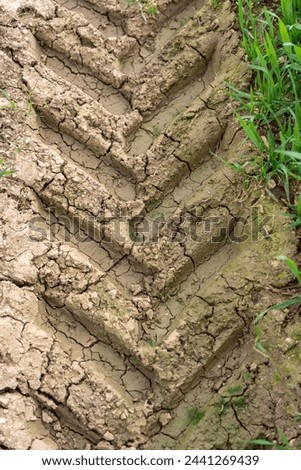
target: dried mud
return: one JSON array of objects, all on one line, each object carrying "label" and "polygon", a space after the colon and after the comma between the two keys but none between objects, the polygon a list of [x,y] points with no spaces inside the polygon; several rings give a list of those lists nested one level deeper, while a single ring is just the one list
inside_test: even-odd
[{"label": "dried mud", "polygon": [[263,437],[275,440],[278,427],[284,430],[293,445],[300,445],[301,431],[296,417],[300,411],[300,319],[298,311],[265,317],[260,330],[268,355],[254,350],[253,316],[282,297],[282,289],[291,279],[276,255],[295,255],[294,234],[287,230],[282,208],[257,188],[245,192],[240,177],[225,164],[251,151],[231,113],[233,108],[225,82],[244,87],[249,79],[231,2],[226,1],[215,11],[209,1],[160,0],[158,15],[144,24],[138,9],[118,0],[0,1],[0,7],[0,88],[10,95],[0,97],[1,157],[17,173],[0,181],[1,264],[0,277],[0,447],[4,449],[106,449],[151,448],[230,449],[245,448],[247,440]]}]

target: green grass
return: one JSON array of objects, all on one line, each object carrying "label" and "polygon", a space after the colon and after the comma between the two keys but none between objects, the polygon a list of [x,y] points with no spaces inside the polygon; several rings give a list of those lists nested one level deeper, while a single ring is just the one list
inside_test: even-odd
[{"label": "green grass", "polygon": [[[253,73],[253,84],[247,92],[230,87],[230,93],[237,101],[239,106],[236,111],[236,115],[249,140],[254,144],[258,152],[252,159],[251,163],[256,166],[256,175],[264,180],[275,179],[283,185],[288,201],[290,200],[290,184],[292,180],[301,181],[301,106],[300,102],[301,90],[301,44],[301,2],[297,0],[281,0],[281,10],[278,16],[264,7],[262,13],[257,17],[254,12],[254,0],[238,0],[239,22],[243,37],[243,45]],[[244,168],[237,163],[238,169]]]},{"label": "green grass", "polygon": [[159,13],[158,12],[158,8],[156,2],[152,0],[127,0],[130,5],[138,5],[142,17],[146,24],[147,20],[147,16],[154,16]]},{"label": "green grass", "polygon": [[285,433],[279,428],[277,430],[278,435],[278,439],[280,442],[280,444],[273,442],[270,441],[266,439],[257,439],[249,441],[246,443],[262,447],[268,447],[272,449],[281,450],[294,450],[294,449],[290,444],[288,439]]},{"label": "green grass", "polygon": [[31,115],[34,114],[34,108],[32,98],[34,91],[33,89],[26,97],[26,106],[20,106],[17,104],[6,90],[0,88],[0,94],[7,100],[7,104],[1,106],[1,109],[9,110],[15,112],[24,112],[26,116],[27,115]]},{"label": "green grass", "polygon": [[151,131],[151,134],[155,137],[159,137],[161,135],[161,131],[159,127],[155,125],[154,125]]},{"label": "green grass", "polygon": [[[26,96],[26,106],[19,106],[17,103],[5,89],[0,89],[0,94],[6,99],[7,103],[1,106],[1,109],[6,110],[13,113],[21,112],[28,116],[34,113],[34,109],[33,105],[32,96],[34,90]],[[0,158],[0,178],[2,177],[11,175],[15,173],[15,170],[8,169],[4,164],[4,160]],[[20,154],[23,150],[23,145],[16,145],[14,150],[15,155]]]},{"label": "green grass", "polygon": [[235,386],[231,387],[225,391],[226,395],[232,396],[236,396],[241,394],[244,391],[243,386],[239,385],[237,386]]},{"label": "green grass", "polygon": [[[264,344],[264,340],[262,338],[262,331],[259,326],[256,326],[255,329],[255,333],[254,350],[259,353],[263,355],[265,357],[270,358],[270,357],[266,348]],[[256,320],[255,323],[257,323]]]},{"label": "green grass", "polygon": [[296,205],[290,206],[291,212],[289,213],[284,214],[292,219],[292,221],[290,225],[291,228],[297,228],[301,226],[301,193],[299,193]]},{"label": "green grass", "polygon": [[150,338],[147,340],[147,344],[152,347],[155,347],[157,344],[156,340],[152,338]]},{"label": "green grass", "polygon": [[[260,312],[255,319],[254,324],[258,324],[261,319],[269,312],[275,310],[284,309],[296,304],[301,303],[301,293],[300,295],[277,304],[272,306],[265,310]],[[286,263],[289,269],[294,276],[298,282],[298,284],[301,288],[301,272],[298,267],[294,260],[285,256],[280,255],[278,259]]]},{"label": "green grass", "polygon": [[9,109],[13,111],[17,111],[19,108],[17,104],[6,91],[7,90],[1,89],[0,90],[0,94],[4,96],[8,103],[7,105],[3,106],[2,105],[2,109]]},{"label": "green grass", "polygon": [[191,424],[195,425],[195,426],[199,424],[199,423],[204,417],[206,413],[205,411],[200,409],[196,407],[192,407],[194,408],[189,409],[187,413],[187,416]]},{"label": "green grass", "polygon": [[6,167],[2,168],[4,163],[4,160],[2,159],[0,159],[0,177],[2,177],[10,175],[14,173],[15,172],[14,170],[10,170],[7,168]]}]

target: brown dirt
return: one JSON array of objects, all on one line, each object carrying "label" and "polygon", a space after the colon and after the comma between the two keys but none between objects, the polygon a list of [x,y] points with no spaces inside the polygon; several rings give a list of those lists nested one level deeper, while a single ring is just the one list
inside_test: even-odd
[{"label": "brown dirt", "polygon": [[251,152],[231,114],[233,107],[224,82],[245,86],[249,78],[230,2],[226,1],[215,11],[209,1],[161,0],[158,15],[144,24],[138,10],[119,0],[66,0],[48,1],[16,0],[8,2],[0,1],[0,85],[11,97],[11,103],[4,95],[0,97],[1,156],[16,173],[0,180],[1,261],[0,280],[1,363],[0,388],[0,447],[11,449],[101,449],[148,448],[233,449],[246,447],[247,440],[262,437],[276,440],[278,427],[284,431],[293,445],[300,445],[301,435],[298,418],[300,398],[300,320],[298,311],[267,316],[256,332],[268,351],[264,356],[254,349],[254,315],[283,297],[283,288],[291,279],[276,255],[294,256],[296,250],[294,236],[287,228],[282,208],[268,198],[260,187],[244,192],[241,178],[223,163],[237,160],[242,153]]}]

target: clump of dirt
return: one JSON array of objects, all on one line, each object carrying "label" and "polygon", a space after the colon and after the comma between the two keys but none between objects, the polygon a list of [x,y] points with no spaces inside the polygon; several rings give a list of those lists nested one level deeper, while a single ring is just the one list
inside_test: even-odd
[{"label": "clump of dirt", "polygon": [[[242,448],[255,437],[275,438],[280,427],[295,446],[299,445],[298,404],[300,385],[298,345],[300,341],[299,312],[269,314],[254,333],[252,323],[255,315],[276,301],[291,277],[276,255],[294,256],[296,246],[281,207],[269,199],[259,187],[245,192],[240,176],[226,164],[251,151],[232,115],[233,106],[225,82],[244,87],[250,79],[235,26],[236,17],[228,0],[214,11],[210,2],[161,0],[158,15],[144,26],[139,11],[118,1],[82,0],[35,2],[24,0],[1,6],[0,31],[0,88],[5,91],[0,101],[1,157],[16,173],[0,180],[1,259],[0,286],[1,357],[0,446],[10,449]],[[265,348],[254,350],[255,336]]]}]

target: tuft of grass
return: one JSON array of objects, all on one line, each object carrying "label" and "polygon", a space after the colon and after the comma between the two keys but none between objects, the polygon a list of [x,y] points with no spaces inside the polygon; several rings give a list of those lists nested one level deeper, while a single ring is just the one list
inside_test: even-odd
[{"label": "tuft of grass", "polygon": [[238,409],[243,408],[247,406],[247,402],[248,396],[246,395],[247,396],[242,396],[231,400],[233,401],[231,402],[235,409]]},{"label": "tuft of grass", "polygon": [[10,175],[16,172],[13,170],[9,170],[6,166],[5,168],[1,168],[4,163],[4,160],[2,159],[0,159],[0,177],[2,177]]},{"label": "tuft of grass", "polygon": [[[301,303],[301,294],[278,304],[272,306],[265,310],[260,312],[257,316],[254,321],[255,324],[258,324],[261,319],[269,312],[275,310],[283,309],[296,304]],[[285,256],[281,255],[276,258],[286,263],[289,269],[294,276],[298,282],[298,283],[301,288],[301,272],[298,267],[294,260]]]},{"label": "tuft of grass", "polygon": [[15,152],[15,154],[20,154],[23,150],[23,146],[21,145],[16,145]]},{"label": "tuft of grass", "polygon": [[153,136],[154,137],[159,137],[161,135],[161,131],[159,127],[155,125],[152,128],[151,133]]},{"label": "tuft of grass", "polygon": [[33,115],[35,113],[34,108],[34,106],[32,98],[34,91],[34,89],[32,89],[28,94],[26,98],[27,108],[27,115]]},{"label": "tuft of grass", "polygon": [[295,205],[291,207],[292,213],[286,213],[285,215],[291,218],[292,220],[291,224],[290,222],[290,227],[293,228],[297,228],[301,226],[301,193],[299,193],[296,205]]},{"label": "tuft of grass", "polygon": [[196,425],[200,424],[199,423],[204,417],[206,413],[205,411],[195,407],[192,408],[187,411],[188,420],[189,419],[191,424]]},{"label": "tuft of grass", "polygon": [[283,184],[288,202],[290,198],[290,183],[292,179],[301,181],[301,105],[300,101],[301,89],[301,49],[300,45],[301,35],[301,2],[297,0],[281,0],[281,10],[279,16],[265,7],[259,17],[254,14],[254,0],[238,0],[239,22],[243,37],[243,45],[253,73],[253,86],[246,92],[235,88],[229,85],[231,95],[239,104],[235,114],[247,137],[258,150],[258,155],[253,158],[256,169],[257,175],[265,180],[276,178]]},{"label": "tuft of grass", "polygon": [[229,410],[230,407],[229,400],[227,402],[224,397],[222,397],[217,401],[215,402],[213,406],[218,416],[222,416],[226,414],[227,410]]},{"label": "tuft of grass", "polygon": [[9,109],[13,111],[17,111],[19,109],[17,104],[6,91],[7,90],[1,89],[0,90],[0,94],[4,96],[6,99],[8,103],[8,104],[2,107],[2,109]]},{"label": "tuft of grass", "polygon": [[270,441],[266,439],[258,439],[247,441],[248,444],[252,444],[252,445],[268,447],[273,448],[277,450],[293,450],[293,449],[289,443],[288,439],[284,432],[279,428],[277,428],[278,438],[280,442],[280,444]]},{"label": "tuft of grass", "polygon": [[257,325],[255,329],[255,333],[254,350],[257,352],[261,354],[265,357],[269,358],[269,355],[267,350],[263,343],[264,343],[263,339],[262,338],[262,332],[261,330]]},{"label": "tuft of grass", "polygon": [[147,23],[147,16],[154,16],[158,14],[158,7],[155,1],[151,0],[127,0],[130,5],[138,5],[142,17],[145,23]]},{"label": "tuft of grass", "polygon": [[227,389],[225,393],[230,396],[235,396],[240,395],[243,391],[244,390],[243,386],[239,385],[235,386],[234,386]]},{"label": "tuft of grass", "polygon": [[4,96],[7,101],[7,105],[2,106],[2,109],[10,110],[16,112],[23,112],[27,115],[31,115],[34,114],[34,107],[32,97],[34,90],[33,90],[27,94],[26,99],[26,106],[19,106],[5,89],[0,89],[0,94]]},{"label": "tuft of grass", "polygon": [[157,344],[156,340],[152,338],[150,338],[147,340],[147,344],[152,347],[155,347]]}]

